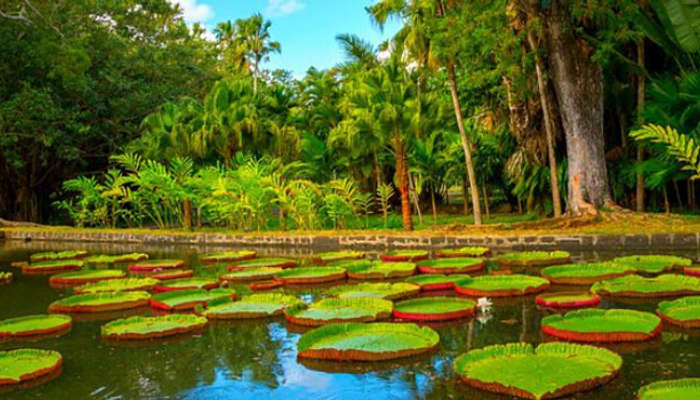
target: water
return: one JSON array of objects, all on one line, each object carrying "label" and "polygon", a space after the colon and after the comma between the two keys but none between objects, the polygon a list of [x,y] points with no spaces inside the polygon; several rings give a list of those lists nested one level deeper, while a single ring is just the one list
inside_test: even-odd
[{"label": "water", "polygon": [[[283,319],[214,323],[200,336],[157,342],[126,344],[107,343],[99,337],[99,327],[106,321],[75,321],[71,332],[64,336],[30,343],[14,342],[0,344],[0,349],[31,347],[58,350],[65,358],[61,377],[42,385],[1,394],[1,398],[16,399],[359,399],[502,399],[506,398],[472,389],[458,382],[452,370],[452,359],[467,350],[493,344],[521,341],[540,343],[543,339],[539,331],[539,321],[546,313],[534,306],[533,297],[496,300],[489,321],[472,320],[436,327],[441,337],[441,348],[436,354],[392,363],[360,364],[309,362],[300,363],[296,358],[296,343],[301,334],[287,325]],[[612,346],[625,358],[622,372],[613,382],[591,392],[575,395],[575,399],[632,399],[640,386],[656,380],[700,376],[700,331],[696,333],[665,330],[661,338],[649,343]],[[27,259],[31,252],[83,248],[95,253],[149,252],[152,258],[183,258],[195,267],[198,275],[217,275],[216,268],[198,265],[196,258],[197,252],[217,251],[221,248],[166,247],[153,245],[115,245],[0,242],[0,269],[9,270],[9,261]],[[15,271],[14,283],[0,287],[0,319],[45,312],[49,303],[70,294],[70,290],[50,289],[46,277],[26,277]],[[578,261],[608,259],[623,252],[581,252],[574,255]],[[282,250],[260,249],[262,254],[300,257],[311,251],[296,249]],[[603,308],[621,307],[653,311],[656,303],[622,304],[605,301]],[[309,301],[321,294],[321,288],[292,291]],[[699,258],[696,250],[673,252],[694,259]],[[236,286],[241,294],[245,287]]]}]

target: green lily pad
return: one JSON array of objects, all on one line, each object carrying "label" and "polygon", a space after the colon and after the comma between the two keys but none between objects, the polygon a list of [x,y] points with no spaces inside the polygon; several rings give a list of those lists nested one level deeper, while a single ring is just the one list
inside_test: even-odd
[{"label": "green lily pad", "polygon": [[149,258],[148,254],[142,253],[128,253],[130,254],[110,255],[98,255],[90,256],[84,259],[85,263],[89,265],[112,264],[121,264],[141,261],[146,260]]},{"label": "green lily pad", "polygon": [[486,247],[472,246],[470,247],[465,247],[453,249],[443,249],[435,251],[435,256],[439,258],[449,258],[472,257],[487,257],[491,255],[491,250]]},{"label": "green lily pad", "polygon": [[88,256],[90,254],[86,251],[82,250],[68,250],[70,251],[50,252],[44,252],[32,254],[30,257],[30,260],[33,264],[34,262],[64,260],[83,258]]},{"label": "green lily pad", "polygon": [[377,361],[388,360],[417,355],[431,351],[438,347],[440,339],[438,333],[428,327],[420,327],[414,324],[378,323],[344,323],[326,325],[303,334],[298,343],[298,354],[300,358],[322,359],[340,361]]},{"label": "green lily pad", "polygon": [[219,280],[235,282],[246,282],[272,279],[278,272],[282,271],[281,268],[259,267],[261,268],[254,267],[256,268],[246,268],[240,271],[230,272],[219,277]]},{"label": "green lily pad", "polygon": [[200,309],[200,313],[204,316],[210,319],[237,319],[260,318],[268,317],[282,314],[285,309],[296,306],[305,306],[304,302],[296,297],[279,293],[264,293],[260,294],[253,294],[246,296],[239,301],[234,301],[230,298],[226,298],[214,300],[208,303],[205,309]]},{"label": "green lily pad", "polygon": [[11,272],[0,272],[0,284],[6,284],[11,282],[13,278],[13,273]]},{"label": "green lily pad", "polygon": [[455,282],[469,277],[470,276],[457,274],[453,275],[433,274],[421,274],[412,276],[406,279],[406,282],[412,283],[420,286],[422,290],[426,291],[435,290],[453,290]]},{"label": "green lily pad", "polygon": [[6,351],[0,351],[0,385],[12,385],[39,378],[50,375],[59,370],[62,364],[62,357],[60,353],[50,350],[28,349],[17,349]]},{"label": "green lily pad", "polygon": [[101,327],[101,336],[108,339],[129,340],[139,340],[166,337],[198,331],[202,330],[207,324],[207,318],[189,314],[168,314],[161,316],[149,317],[135,316],[127,318],[114,320],[106,324]]},{"label": "green lily pad", "polygon": [[661,297],[676,296],[700,294],[700,278],[688,276],[672,274],[666,274],[651,278],[647,278],[636,275],[630,275],[597,283],[592,286],[591,291],[597,294],[605,295],[615,297]]},{"label": "green lily pad", "polygon": [[199,289],[165,292],[154,295],[150,300],[151,307],[162,310],[170,311],[175,310],[183,310],[192,309],[199,305],[203,305],[218,298],[235,298],[236,294],[235,290],[219,288],[210,290]]},{"label": "green lily pad", "polygon": [[504,254],[496,258],[500,265],[504,267],[541,267],[569,263],[571,260],[570,253],[563,251],[553,251],[549,252],[545,251],[528,251],[524,252],[517,252]]},{"label": "green lily pad", "polygon": [[415,321],[438,321],[463,318],[473,315],[476,311],[476,301],[469,299],[450,297],[423,297],[414,299],[406,300],[396,303],[393,315],[397,318]]},{"label": "green lily pad", "polygon": [[146,306],[151,296],[149,293],[142,291],[131,291],[127,292],[110,292],[79,294],[58,300],[50,304],[49,311],[53,313],[58,312],[76,313],[81,312],[97,312],[122,310]]},{"label": "green lily pad", "polygon": [[133,276],[142,276],[162,281],[178,279],[188,278],[193,276],[195,270],[187,269],[168,269],[164,270],[150,272],[146,272],[132,273]]},{"label": "green lily pad", "polygon": [[81,285],[83,284],[106,280],[124,278],[127,274],[121,270],[116,270],[104,269],[102,270],[86,270],[59,274],[51,276],[49,280],[50,285],[55,286]]},{"label": "green lily pad", "polygon": [[503,345],[494,345],[470,351],[458,357],[454,362],[454,368],[459,377],[467,384],[486,391],[529,399],[548,399],[565,396],[581,391],[585,391],[604,384],[614,379],[622,365],[622,358],[612,351],[592,346],[564,343],[544,343],[535,348],[529,343],[511,343]]},{"label": "green lily pad", "polygon": [[346,279],[346,270],[341,267],[329,267],[315,267],[295,268],[287,269],[276,274],[274,278],[287,284],[307,284],[331,282]]},{"label": "green lily pad", "polygon": [[661,321],[658,317],[651,313],[633,310],[621,309],[583,309],[569,312],[563,315],[555,314],[543,318],[541,322],[541,330],[546,334],[559,338],[573,341],[596,342],[620,342],[649,340],[659,335],[661,327]]},{"label": "green lily pad", "polygon": [[159,281],[151,278],[123,278],[119,279],[115,279],[103,280],[78,286],[73,289],[77,294],[87,293],[116,292],[131,291],[147,291],[152,290]]},{"label": "green lily pad", "polygon": [[295,267],[298,265],[297,261],[287,258],[259,258],[255,259],[247,260],[235,262],[228,266],[228,271],[241,270],[247,268],[259,268],[263,267],[274,268],[290,268]]},{"label": "green lily pad", "polygon": [[141,261],[130,264],[128,268],[130,272],[135,273],[160,271],[168,269],[178,269],[182,268],[185,264],[184,260],[165,259],[156,259],[158,260]]},{"label": "green lily pad", "polygon": [[692,260],[682,257],[663,255],[634,255],[632,256],[620,257],[613,259],[613,262],[622,265],[634,268],[639,272],[643,272],[652,274],[656,274],[669,271],[677,268],[686,267],[692,265]]},{"label": "green lily pad", "polygon": [[374,282],[365,282],[357,284],[340,286],[328,289],[326,292],[328,295],[335,296],[342,298],[359,298],[363,297],[376,298],[391,300],[401,299],[416,294],[420,291],[420,287],[412,283],[404,283],[400,282],[396,283]]},{"label": "green lily pad", "polygon": [[463,274],[482,271],[486,265],[484,258],[471,258],[463,257],[461,258],[444,258],[432,260],[421,261],[417,263],[417,267],[420,273],[427,274],[431,274],[435,273],[440,274]]},{"label": "green lily pad", "polygon": [[599,304],[601,299],[597,295],[589,293],[573,292],[557,292],[553,293],[546,293],[538,295],[535,299],[535,302],[542,307],[561,308],[571,308],[590,307]]},{"label": "green lily pad", "polygon": [[175,279],[164,282],[158,283],[154,286],[157,292],[161,292],[196,289],[212,289],[218,287],[220,284],[219,280],[215,278],[197,277],[189,277],[187,278]]},{"label": "green lily pad", "polygon": [[21,270],[24,275],[36,275],[51,274],[61,272],[81,269],[85,265],[83,261],[75,259],[70,259],[66,260],[45,261],[22,266]]},{"label": "green lily pad", "polygon": [[541,271],[541,275],[545,278],[556,284],[588,285],[600,281],[615,278],[635,273],[636,268],[611,262],[602,262],[600,263],[572,264],[552,266],[545,268]]},{"label": "green lily pad", "polygon": [[363,280],[377,280],[393,278],[406,277],[413,275],[416,268],[415,264],[407,262],[373,262],[368,264],[359,264],[355,266],[348,267],[347,270],[348,277],[352,279]]},{"label": "green lily pad", "polygon": [[327,298],[314,303],[307,307],[306,305],[293,307],[285,310],[285,315],[288,321],[299,325],[316,326],[332,323],[351,322],[366,322],[389,318],[393,309],[393,303],[387,300],[375,298]]},{"label": "green lily pad", "polygon": [[644,386],[638,391],[637,400],[696,400],[700,398],[700,378],[686,378],[684,379],[658,381]]},{"label": "green lily pad", "polygon": [[700,328],[700,296],[689,296],[670,301],[664,301],[659,303],[657,313],[665,321],[686,328]]},{"label": "green lily pad", "polygon": [[380,256],[381,260],[385,262],[406,262],[424,260],[429,257],[429,251],[425,250],[398,250],[394,251],[388,252]]},{"label": "green lily pad", "polygon": [[520,296],[542,292],[549,287],[549,281],[543,278],[533,276],[516,274],[510,275],[489,275],[463,279],[455,282],[455,291],[460,294],[475,297],[501,297]]},{"label": "green lily pad", "polygon": [[347,260],[354,260],[363,258],[366,255],[362,252],[356,251],[336,251],[332,252],[318,253],[311,256],[311,262],[318,264],[326,264],[332,262]]},{"label": "green lily pad", "polygon": [[234,251],[222,252],[206,254],[199,257],[200,261],[205,262],[232,262],[253,259],[256,257],[257,253],[256,251],[239,250],[241,251]]},{"label": "green lily pad", "polygon": [[69,316],[58,314],[40,314],[38,315],[32,315],[0,320],[0,337],[23,337],[39,335],[46,335],[70,329],[72,320]]}]

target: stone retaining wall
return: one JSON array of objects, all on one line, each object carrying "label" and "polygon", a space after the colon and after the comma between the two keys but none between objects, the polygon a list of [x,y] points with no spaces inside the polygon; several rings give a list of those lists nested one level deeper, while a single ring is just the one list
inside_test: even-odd
[{"label": "stone retaining wall", "polygon": [[537,249],[591,250],[602,249],[653,249],[657,248],[678,249],[700,249],[700,233],[682,234],[583,235],[552,235],[497,237],[475,236],[403,236],[399,234],[393,235],[338,235],[330,236],[316,235],[274,236],[232,235],[216,233],[150,234],[146,233],[112,232],[44,231],[30,230],[26,231],[12,229],[0,232],[0,239],[13,240],[115,243],[180,244],[206,246],[302,247],[321,249],[330,249],[350,247],[361,249],[376,250],[392,248],[439,248],[481,245],[496,249],[510,249],[514,250]]}]

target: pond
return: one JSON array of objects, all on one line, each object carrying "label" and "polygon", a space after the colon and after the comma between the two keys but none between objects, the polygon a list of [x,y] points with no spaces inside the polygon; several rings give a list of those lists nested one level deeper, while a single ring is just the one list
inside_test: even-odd
[{"label": "pond", "polygon": [[[65,336],[29,343],[11,342],[0,344],[2,350],[20,347],[46,348],[59,351],[64,357],[63,373],[60,377],[43,385],[14,391],[3,396],[14,399],[268,399],[357,399],[365,397],[375,399],[501,399],[505,398],[472,389],[457,381],[452,368],[452,359],[465,351],[493,344],[522,341],[541,343],[540,319],[548,313],[535,307],[533,296],[523,298],[496,300],[488,318],[473,319],[436,327],[441,339],[440,350],[430,355],[392,363],[360,364],[301,362],[297,360],[296,343],[300,336],[299,328],[288,327],[283,318],[240,322],[212,323],[208,330],[198,336],[167,341],[135,344],[115,344],[100,339],[100,326],[107,321],[74,321],[72,331]],[[624,359],[622,372],[614,381],[596,390],[577,395],[576,399],[632,399],[640,386],[658,380],[697,376],[700,369],[700,335],[665,330],[659,339],[641,344],[612,346]],[[107,253],[146,252],[153,258],[182,258],[195,269],[197,276],[216,276],[225,268],[208,266],[197,262],[197,254],[221,249],[200,249],[193,247],[162,247],[154,245],[115,245],[0,242],[0,270],[13,271],[8,265],[11,261],[28,259],[29,254],[40,251],[84,248],[94,254]],[[12,284],[0,287],[0,319],[45,312],[49,303],[72,294],[69,289],[49,288],[48,277],[23,276],[15,269],[15,278]],[[605,252],[581,252],[574,255],[577,262],[608,259],[624,253],[620,251]],[[656,303],[624,304],[603,300],[602,308],[618,307],[654,311]],[[298,257],[309,254],[310,250],[290,249],[261,249],[265,254]],[[322,288],[291,291],[308,302],[322,294]],[[662,252],[698,259],[697,250],[682,251]],[[239,294],[247,292],[246,286],[236,285]]]}]

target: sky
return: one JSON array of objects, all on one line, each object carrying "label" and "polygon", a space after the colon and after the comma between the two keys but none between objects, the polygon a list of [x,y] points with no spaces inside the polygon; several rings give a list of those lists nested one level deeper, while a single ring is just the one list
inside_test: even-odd
[{"label": "sky", "polygon": [[199,22],[211,30],[220,22],[248,17],[255,13],[261,13],[273,23],[270,30],[273,40],[280,42],[282,53],[273,55],[266,67],[270,69],[283,69],[291,71],[295,77],[302,78],[309,67],[313,66],[319,69],[327,69],[343,61],[343,54],[335,39],[336,35],[343,33],[352,33],[377,45],[392,36],[399,27],[399,21],[390,21],[383,31],[372,23],[364,7],[374,4],[377,0],[169,0],[182,8],[185,20],[189,23]]}]

